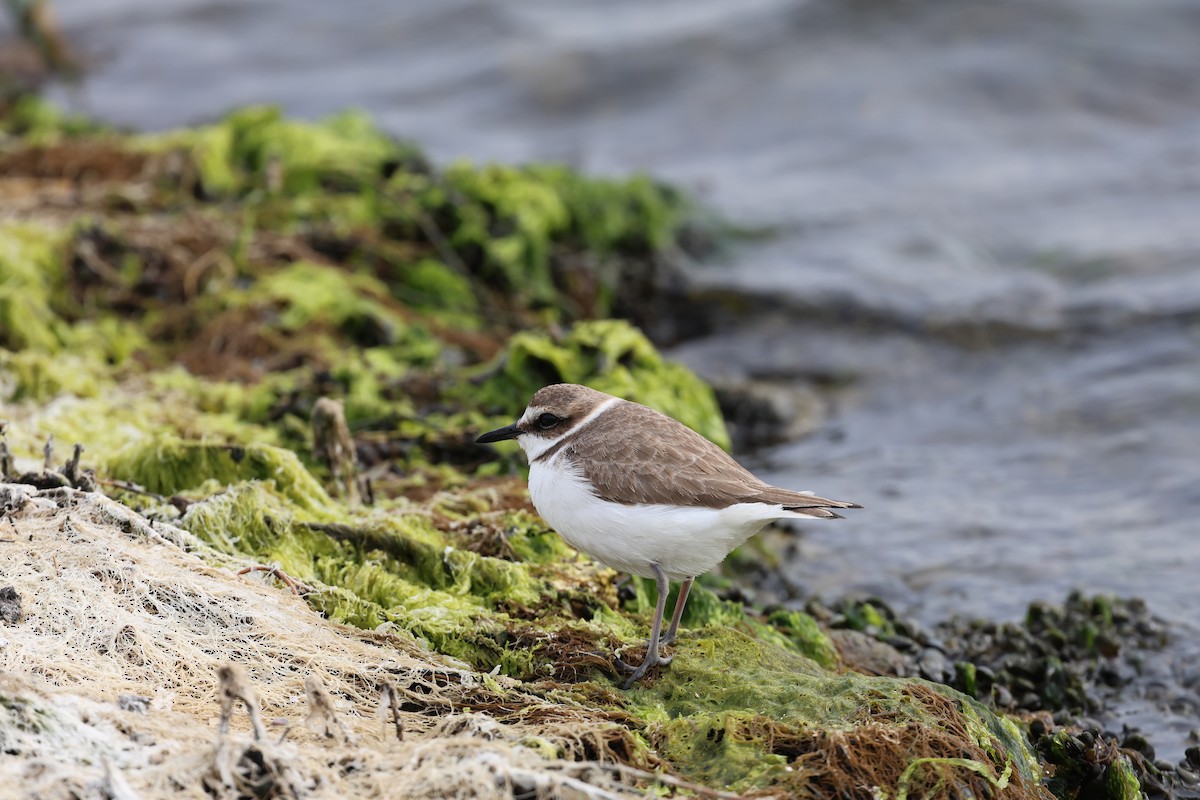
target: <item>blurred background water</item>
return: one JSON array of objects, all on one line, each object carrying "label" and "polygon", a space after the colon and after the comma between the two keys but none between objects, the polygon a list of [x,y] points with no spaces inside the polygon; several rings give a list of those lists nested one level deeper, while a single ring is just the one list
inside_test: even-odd
[{"label": "blurred background water", "polygon": [[[558,3],[547,0],[328,3],[317,0],[56,0],[64,30],[92,62],[80,87],[49,90],[62,105],[139,129],[160,129],[213,118],[237,104],[275,102],[303,117],[361,105],[397,135],[414,139],[436,159],[562,160],[599,174],[643,170],[691,190],[725,217],[757,231],[714,262],[688,271],[698,308],[720,308],[707,336],[676,344],[670,352],[713,380],[768,382],[817,397],[818,419],[810,436],[741,455],[769,480],[861,502],[868,508],[842,524],[808,526],[784,569],[790,583],[826,597],[869,591],[927,622],[958,613],[1012,620],[1034,599],[1058,600],[1071,588],[1146,597],[1155,611],[1181,625],[1172,656],[1177,679],[1197,692],[1196,610],[1200,602],[1200,3],[1193,0],[781,0]],[[1156,730],[1167,753],[1180,748],[1195,707],[1173,717],[1151,695],[1128,718]]]}]

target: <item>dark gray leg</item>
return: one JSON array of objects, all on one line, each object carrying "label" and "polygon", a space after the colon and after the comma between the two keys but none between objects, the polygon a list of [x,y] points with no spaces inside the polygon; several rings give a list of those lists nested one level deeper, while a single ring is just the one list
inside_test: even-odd
[{"label": "dark gray leg", "polygon": [[669,593],[669,581],[662,569],[656,564],[651,564],[657,582],[657,601],[647,653],[641,665],[635,668],[617,658],[616,665],[620,668],[631,673],[623,688],[628,689],[652,667],[662,663],[669,663],[669,659],[664,662],[659,656],[659,642],[667,597]]},{"label": "dark gray leg", "polygon": [[663,645],[671,645],[676,641],[680,620],[687,601],[688,597],[694,578],[687,578],[682,582],[679,594],[672,618],[666,634],[661,643]]}]

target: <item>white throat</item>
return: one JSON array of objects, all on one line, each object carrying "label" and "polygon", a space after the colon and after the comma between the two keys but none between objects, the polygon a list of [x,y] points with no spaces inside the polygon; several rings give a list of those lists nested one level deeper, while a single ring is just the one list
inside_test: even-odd
[{"label": "white throat", "polygon": [[[619,398],[613,397],[603,402],[597,406],[575,425],[558,437],[549,438],[528,434],[523,434],[517,437],[517,441],[526,454],[529,461],[533,461],[564,437],[573,435],[592,423],[606,410],[615,404],[623,401]],[[545,411],[539,407],[529,407],[518,424],[528,423]]]}]

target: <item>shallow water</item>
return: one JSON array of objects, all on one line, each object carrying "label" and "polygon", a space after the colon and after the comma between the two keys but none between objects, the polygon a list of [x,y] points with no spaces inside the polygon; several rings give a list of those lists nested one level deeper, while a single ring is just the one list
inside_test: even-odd
[{"label": "shallow water", "polygon": [[754,301],[724,315],[718,334],[678,346],[673,353],[709,376],[750,376],[799,385],[835,383],[827,421],[815,435],[754,456],[765,478],[866,504],[849,522],[807,526],[790,578],[816,594],[870,591],[929,622],[957,612],[1014,619],[1032,599],[1060,599],[1068,588],[1142,596],[1184,631],[1168,667],[1193,699],[1159,721],[1156,697],[1126,710],[1128,721],[1153,727],[1161,754],[1175,756],[1196,719],[1195,628],[1200,599],[1200,222],[1200,3],[1189,0],[968,0],[895,3],[785,0],[632,2],[321,2],[317,0],[191,1],[57,0],[66,28],[98,64],[80,90],[53,90],[62,103],[140,128],[163,128],[209,118],[238,103],[274,101],[303,116],[363,105],[396,133],[416,139],[436,158],[561,159],[600,173],[643,169],[691,188],[729,217],[766,231],[734,247],[722,264],[694,268],[694,286],[705,296],[747,295]]}]

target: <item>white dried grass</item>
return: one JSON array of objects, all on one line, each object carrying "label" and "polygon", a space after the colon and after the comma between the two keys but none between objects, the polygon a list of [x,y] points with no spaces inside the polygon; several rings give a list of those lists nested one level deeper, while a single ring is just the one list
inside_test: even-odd
[{"label": "white dried grass", "polygon": [[[53,798],[264,797],[599,798],[646,796],[629,783],[654,781],[654,776],[626,768],[548,759],[515,743],[533,735],[568,754],[587,736],[587,718],[573,731],[562,708],[553,725],[502,725],[482,714],[452,715],[454,708],[523,697],[532,706],[548,703],[502,678],[486,679],[401,637],[359,631],[326,621],[291,593],[235,571],[245,565],[212,553],[187,532],[165,525],[152,525],[131,510],[99,495],[60,490],[35,494],[0,525],[0,586],[14,586],[22,599],[23,620],[0,629],[0,748],[13,755],[0,757],[0,797]],[[231,734],[219,735],[218,667],[239,664],[267,720],[285,721],[254,739],[244,710],[235,702]],[[422,711],[403,713],[404,742],[378,717],[379,682],[390,681],[405,700],[426,704]],[[120,695],[146,696],[150,702],[127,702],[122,710]],[[308,730],[304,718],[321,723],[322,731]],[[306,699],[306,693],[324,708],[310,708]]]}]

